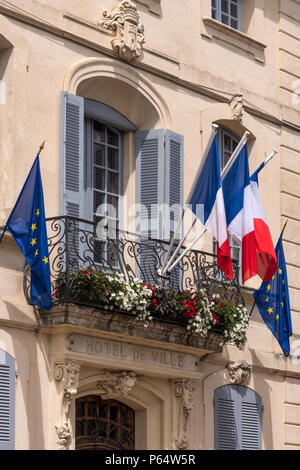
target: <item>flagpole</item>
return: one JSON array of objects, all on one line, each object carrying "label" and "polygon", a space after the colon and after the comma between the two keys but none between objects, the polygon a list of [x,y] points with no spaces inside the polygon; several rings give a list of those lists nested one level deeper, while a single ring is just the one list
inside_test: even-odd
[{"label": "flagpole", "polygon": [[[175,231],[172,238],[167,254],[166,254],[162,268],[157,270],[158,275],[163,277],[167,268],[170,264],[180,249],[195,224],[195,220],[193,223],[187,234],[184,237],[179,244],[176,250],[170,260],[168,261],[171,251],[174,245],[176,239],[186,211],[186,208],[183,208],[182,211],[181,216],[179,220]],[[203,155],[201,164],[198,171],[196,178],[195,178],[193,186],[190,191],[189,196],[187,199],[189,201],[191,196],[193,193],[197,180],[202,169],[203,164],[207,156],[212,144],[214,139],[217,134],[219,126],[216,124],[212,124],[212,131]]]},{"label": "flagpole", "polygon": [[[250,135],[250,131],[246,131],[240,141],[221,173],[221,179],[224,179],[225,174],[234,162],[238,156],[241,150],[246,143]],[[207,229],[204,229],[194,241],[189,245],[175,262],[171,266],[171,263],[175,256],[175,253],[165,268],[162,274],[168,273],[169,274],[176,266],[187,252],[191,250],[194,246],[204,235],[207,231]],[[177,253],[183,244],[183,240],[176,252]],[[199,177],[199,171],[197,175]]]},{"label": "flagpole", "polygon": [[270,161],[278,154],[278,150],[277,149],[273,149],[273,151],[270,155],[265,161],[264,164],[266,165]]},{"label": "flagpole", "polygon": [[172,271],[185,255],[188,251],[190,251],[193,247],[202,237],[207,231],[206,227],[193,242],[187,247],[185,249],[183,252],[171,266],[166,270],[168,274]]}]

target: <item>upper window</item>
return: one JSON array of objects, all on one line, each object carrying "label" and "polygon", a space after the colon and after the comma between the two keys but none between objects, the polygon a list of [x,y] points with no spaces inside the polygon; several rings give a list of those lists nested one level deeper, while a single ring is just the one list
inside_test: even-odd
[{"label": "upper window", "polygon": [[212,0],[212,17],[217,20],[237,30],[241,30],[241,0]]}]

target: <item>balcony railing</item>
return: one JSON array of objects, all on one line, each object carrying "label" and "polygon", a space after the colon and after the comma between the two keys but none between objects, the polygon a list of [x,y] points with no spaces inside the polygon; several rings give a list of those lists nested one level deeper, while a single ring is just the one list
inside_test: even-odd
[{"label": "balcony railing", "polygon": [[[162,266],[170,244],[162,240],[148,239],[136,234],[119,231],[112,233],[105,232],[105,236],[98,237],[96,223],[68,216],[47,219],[47,227],[52,286],[54,304],[67,303],[75,303],[96,306],[87,299],[77,295],[73,287],[74,274],[89,267],[106,272],[122,272],[126,280],[132,280],[137,277],[146,283],[158,287],[162,297],[161,304],[164,311],[164,321],[169,321],[182,323],[182,319],[176,319],[173,312],[168,312],[168,291],[173,290],[206,289],[209,296],[217,293],[224,298],[238,304],[244,303],[239,283],[239,269],[237,261],[233,261],[234,277],[230,283],[221,271],[217,270],[216,255],[196,250],[190,251],[186,254],[167,279],[159,276],[157,272]],[[24,290],[28,303],[30,303],[30,267],[26,265],[24,275]],[[63,292],[60,288],[59,296],[55,296],[57,286],[63,284]]]}]

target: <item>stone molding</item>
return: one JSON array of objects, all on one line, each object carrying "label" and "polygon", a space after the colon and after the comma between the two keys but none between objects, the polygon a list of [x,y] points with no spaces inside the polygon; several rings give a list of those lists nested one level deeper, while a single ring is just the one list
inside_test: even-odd
[{"label": "stone molding", "polygon": [[135,315],[123,313],[117,311],[109,312],[103,309],[83,306],[74,304],[61,304],[52,308],[51,312],[44,311],[40,310],[41,327],[51,327],[57,325],[70,325],[111,332],[121,334],[130,337],[137,337],[155,341],[160,342],[181,345],[203,350],[208,353],[213,352],[222,352],[222,334],[210,331],[206,337],[191,333],[183,326],[160,321],[156,321],[150,324],[146,329],[141,322],[136,321]]},{"label": "stone molding", "polygon": [[62,424],[59,426],[55,426],[57,437],[57,445],[60,450],[66,450],[68,445],[69,438],[71,437],[71,430],[69,412],[70,414],[70,406],[73,399],[76,395],[79,381],[79,374],[81,366],[79,362],[73,360],[55,363],[55,378],[57,382],[61,382],[63,385],[62,417]]},{"label": "stone molding", "polygon": [[104,399],[110,399],[115,398],[119,396],[126,396],[132,389],[136,385],[137,379],[137,375],[132,371],[126,371],[105,371],[103,375],[98,382],[96,386],[103,400]]},{"label": "stone molding", "polygon": [[202,35],[210,39],[214,38],[214,37],[221,41],[224,45],[229,44],[247,53],[252,55],[256,61],[265,64],[265,49],[267,46],[259,41],[256,40],[246,34],[210,17],[205,16],[203,19],[203,28]]},{"label": "stone molding", "polygon": [[243,360],[238,362],[232,363],[228,363],[226,367],[228,371],[230,378],[230,382],[231,384],[240,385],[244,386],[247,385],[250,379],[251,375],[252,372],[251,367],[247,361]]},{"label": "stone molding", "polygon": [[160,7],[161,0],[136,0],[136,2],[142,4],[146,6],[150,12],[155,13],[155,14],[160,16],[161,14],[161,5]]},{"label": "stone molding", "polygon": [[98,21],[98,24],[112,32],[115,36],[111,42],[113,50],[118,54],[120,58],[130,61],[140,56],[141,55],[142,47],[145,41],[144,34],[144,26],[139,21],[140,17],[137,11],[136,5],[130,0],[123,0],[119,6],[110,12],[105,9],[102,11],[103,18]]},{"label": "stone molding", "polygon": [[179,419],[180,427],[178,437],[175,441],[175,445],[177,449],[181,450],[185,450],[189,448],[188,426],[190,415],[194,407],[195,401],[194,390],[195,392],[195,384],[193,380],[189,379],[188,380],[177,382],[175,382],[175,397],[181,400]]}]

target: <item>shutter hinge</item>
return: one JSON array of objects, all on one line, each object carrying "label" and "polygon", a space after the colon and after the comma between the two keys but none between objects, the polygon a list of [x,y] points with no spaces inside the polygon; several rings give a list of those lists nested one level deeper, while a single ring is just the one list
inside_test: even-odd
[{"label": "shutter hinge", "polygon": [[16,367],[15,372],[15,377],[18,377],[19,373],[18,374],[18,370]]}]

